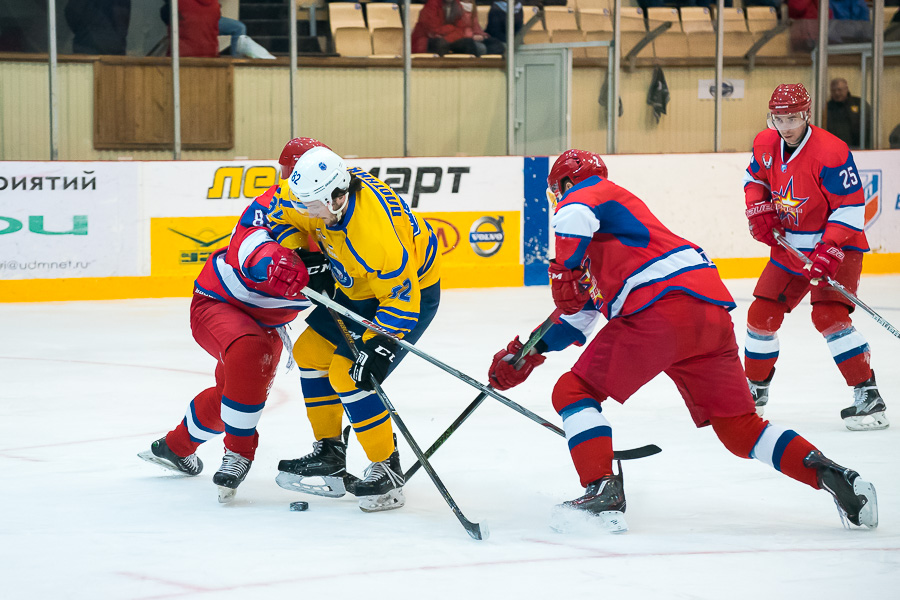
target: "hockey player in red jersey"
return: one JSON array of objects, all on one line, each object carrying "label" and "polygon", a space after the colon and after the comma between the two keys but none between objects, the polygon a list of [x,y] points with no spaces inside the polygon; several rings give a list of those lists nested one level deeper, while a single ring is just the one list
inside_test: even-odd
[{"label": "hockey player in red jersey", "polygon": [[[321,253],[302,250],[295,252],[275,242],[267,226],[268,203],[279,188],[276,184],[247,207],[237,223],[228,246],[210,255],[195,283],[190,313],[191,332],[198,344],[218,361],[215,370],[216,385],[203,391],[192,400],[181,423],[164,437],[153,442],[150,449],[139,454],[141,458],[191,476],[200,474],[203,464],[195,452],[200,444],[224,432],[225,456],[212,481],[219,486],[219,500],[225,502],[233,498],[236,489],[246,476],[254,459],[259,437],[256,429],[280,358],[282,346],[288,339],[282,328],[312,303],[300,292],[307,285],[320,290],[333,284],[327,260]],[[301,153],[313,147],[325,145],[308,138],[297,138],[287,144],[279,161],[289,174]]]},{"label": "hockey player in red jersey", "polygon": [[[835,136],[809,124],[810,97],[802,84],[779,84],[769,102],[769,127],[754,139],[752,158],[744,179],[746,213],[753,238],[771,247],[770,258],[754,290],[755,299],[749,310],[745,351],[745,371],[759,414],[763,414],[779,353],[778,331],[785,316],[811,291],[812,323],[823,336],[842,375],[854,392],[854,405],[840,412],[847,428],[856,431],[883,429],[889,425],[870,363],[870,350],[865,338],[853,327],[850,316],[855,306],[823,280],[827,275],[855,294],[859,284],[864,252],[869,250],[864,230],[865,202],[860,176],[847,145]],[[784,235],[788,242],[809,257],[813,264],[808,270],[776,242],[773,229]]]},{"label": "hockey player in red jersey", "polygon": [[626,530],[623,514],[626,504],[621,473],[613,474],[612,428],[602,411],[607,397],[622,403],[661,372],[673,379],[697,427],[710,425],[727,449],[741,458],[756,458],[797,481],[832,493],[843,520],[873,528],[877,526],[877,505],[874,487],[851,470],[835,464],[796,432],[769,423],[757,415],[744,377],[729,311],[735,306],[716,269],[699,247],[669,231],[635,195],[607,180],[607,169],[599,155],[580,150],[568,150],[557,159],[548,176],[548,197],[558,201],[553,219],[556,255],[549,268],[553,298],[557,308],[557,322],[519,365],[508,362],[522,346],[518,338],[495,355],[489,373],[490,382],[500,391],[518,385],[544,360],[542,353],[584,343],[601,311],[609,321],[590,342],[572,369],[559,379],[552,393],[553,406],[561,416],[572,459],[586,493],[561,505],[556,514],[597,514],[612,531]]}]

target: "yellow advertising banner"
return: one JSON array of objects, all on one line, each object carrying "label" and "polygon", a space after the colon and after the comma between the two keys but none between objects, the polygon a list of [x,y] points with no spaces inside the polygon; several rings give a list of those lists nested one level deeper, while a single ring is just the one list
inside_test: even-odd
[{"label": "yellow advertising banner", "polygon": [[439,249],[442,253],[442,289],[463,288],[517,286],[523,285],[523,267],[520,261],[521,251],[521,212],[515,211],[481,212],[417,212],[431,225],[437,237]]},{"label": "yellow advertising banner", "polygon": [[235,216],[226,217],[197,217],[151,218],[151,277],[182,276],[196,277],[207,259],[214,251],[227,245],[237,220]]}]

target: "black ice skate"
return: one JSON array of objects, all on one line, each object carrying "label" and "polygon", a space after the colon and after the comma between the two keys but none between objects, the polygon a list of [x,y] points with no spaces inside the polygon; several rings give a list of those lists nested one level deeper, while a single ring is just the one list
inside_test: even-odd
[{"label": "black ice skate", "polygon": [[878,390],[873,371],[872,377],[866,381],[854,386],[854,405],[842,410],[840,414],[848,430],[855,431],[879,430],[887,428],[890,424],[885,415],[886,406]]},{"label": "black ice skate", "polygon": [[276,484],[285,489],[333,498],[342,497],[348,491],[354,493],[353,486],[358,479],[346,472],[346,436],[350,431],[345,429],[345,437],[324,438],[313,443],[313,452],[297,459],[281,460],[278,465],[279,474],[276,478]]},{"label": "black ice skate", "polygon": [[365,512],[376,512],[399,508],[406,504],[402,489],[404,482],[403,472],[401,468],[395,437],[395,449],[388,459],[384,461],[371,463],[364,473],[364,478],[356,484],[355,494],[359,499],[359,508]]},{"label": "black ice skate", "polygon": [[841,466],[826,458],[818,451],[813,451],[804,460],[804,466],[817,469],[817,481],[820,487],[830,493],[833,497],[844,527],[850,529],[848,522],[858,526],[864,525],[869,528],[876,528],[878,524],[877,496],[873,484],[861,479],[858,473],[852,470]]},{"label": "black ice skate", "polygon": [[628,528],[624,515],[626,508],[621,462],[618,463],[619,474],[606,476],[588,485],[583,496],[556,506],[551,517],[551,528],[559,532],[564,533],[587,526],[596,521],[612,533],[624,533]]},{"label": "black ice skate", "polygon": [[235,495],[237,487],[242,483],[251,467],[252,461],[238,454],[231,451],[226,451],[221,465],[218,471],[213,475],[213,483],[219,486],[219,495],[218,499],[220,503],[226,503],[232,501]]},{"label": "black ice skate", "polygon": [[761,418],[764,414],[766,405],[769,399],[769,388],[774,375],[775,370],[773,366],[772,371],[766,379],[762,381],[754,381],[748,379],[748,383],[751,394],[755,403],[757,413]]},{"label": "black ice skate", "polygon": [[164,437],[154,441],[151,445],[150,450],[141,452],[137,456],[147,461],[161,466],[167,469],[190,476],[196,476],[202,471],[203,463],[195,453],[185,457],[180,457],[173,452],[168,446]]}]

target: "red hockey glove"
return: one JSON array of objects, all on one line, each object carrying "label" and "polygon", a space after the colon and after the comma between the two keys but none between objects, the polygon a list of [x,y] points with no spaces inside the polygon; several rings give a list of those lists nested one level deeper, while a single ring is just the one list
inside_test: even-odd
[{"label": "red hockey glove", "polygon": [[580,267],[573,270],[567,268],[551,260],[548,271],[550,278],[553,301],[563,314],[570,315],[575,314],[582,310],[590,297],[589,291],[580,280],[584,273]]},{"label": "red hockey glove", "polygon": [[510,362],[518,352],[522,349],[523,345],[517,336],[506,348],[495,354],[489,372],[489,381],[494,388],[501,391],[509,389],[523,383],[534,369],[545,361],[545,357],[538,353],[530,353],[520,360],[518,369]]},{"label": "red hockey glove", "polygon": [[301,294],[301,290],[309,283],[309,275],[302,259],[292,251],[274,242],[261,245],[254,254],[253,259],[258,265],[266,259],[270,259],[267,269],[267,282],[271,291],[288,299],[294,298]]},{"label": "red hockey glove", "polygon": [[806,273],[808,279],[816,284],[824,281],[827,276],[833,278],[845,256],[844,252],[829,241],[823,241],[818,243],[810,256],[811,264],[810,268]]},{"label": "red hockey glove", "polygon": [[777,229],[780,234],[784,235],[784,229],[776,210],[772,202],[762,201],[749,206],[745,212],[746,217],[748,218],[751,235],[758,241],[773,247],[779,246],[773,234],[773,229]]}]

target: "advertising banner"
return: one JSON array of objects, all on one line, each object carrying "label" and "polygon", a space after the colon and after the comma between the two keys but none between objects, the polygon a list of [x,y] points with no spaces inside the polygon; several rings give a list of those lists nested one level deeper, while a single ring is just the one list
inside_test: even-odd
[{"label": "advertising banner", "polygon": [[442,257],[442,280],[444,287],[472,287],[517,286],[522,285],[522,266],[520,262],[521,213],[517,211],[427,212],[420,213],[435,231]]},{"label": "advertising banner", "polygon": [[872,252],[885,253],[900,253],[900,151],[862,151],[853,153],[866,199],[866,235]]},{"label": "advertising banner", "polygon": [[150,223],[151,255],[151,276],[189,276],[196,277],[209,256],[217,249],[227,246],[236,222],[236,217],[212,217],[152,218]]},{"label": "advertising banner", "polygon": [[36,162],[0,162],[0,279],[26,279],[137,276],[140,270],[140,209],[137,182],[140,165],[119,163]]},{"label": "advertising banner", "polygon": [[[348,159],[347,166],[363,168],[389,185],[402,196],[413,210],[424,211],[522,210],[522,157],[520,157]],[[185,161],[185,162],[142,163],[142,192],[150,217],[187,217],[239,215],[251,200],[278,182],[277,162],[273,161]]]}]

